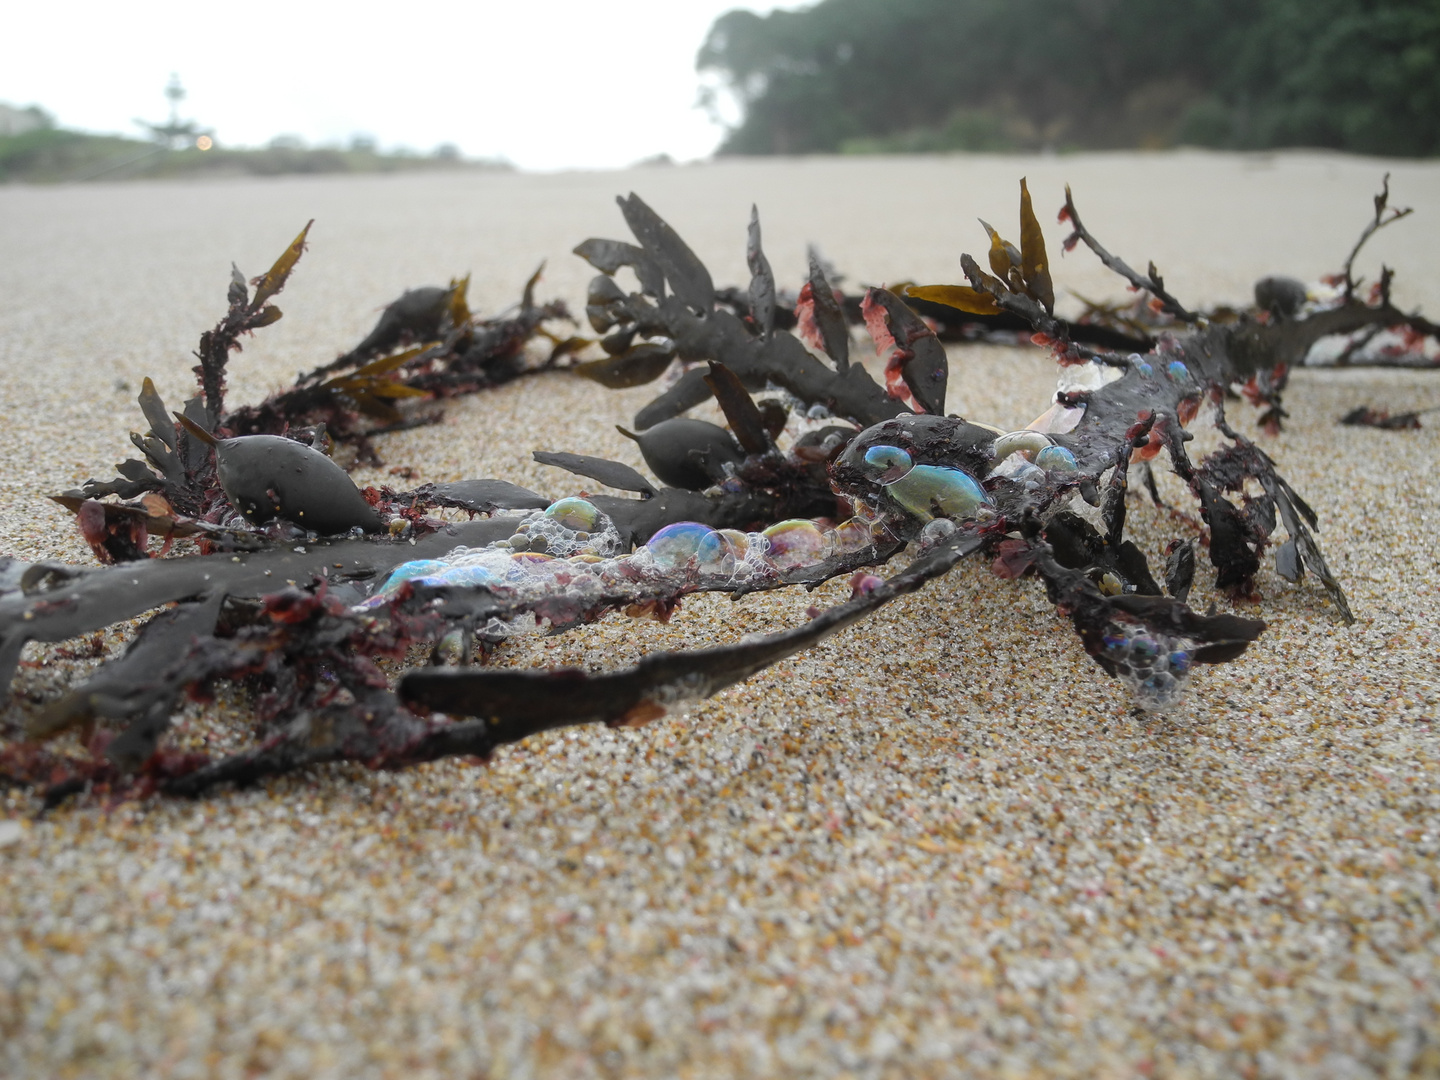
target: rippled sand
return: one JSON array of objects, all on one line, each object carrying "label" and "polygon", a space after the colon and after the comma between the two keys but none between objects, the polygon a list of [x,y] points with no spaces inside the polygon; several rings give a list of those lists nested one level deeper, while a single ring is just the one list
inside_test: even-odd
[{"label": "rippled sand", "polygon": [[[1440,847],[1440,575],[1433,539],[1440,516],[1440,418],[1419,432],[1388,433],[1335,426],[1350,405],[1440,406],[1440,373],[1299,371],[1288,394],[1289,430],[1263,445],[1321,516],[1320,540],[1359,619],[1344,628],[1312,581],[1291,588],[1266,567],[1243,611],[1271,625],[1242,661],[1198,674],[1186,705],[1160,719],[1138,719],[1031,582],[1000,582],[978,563],[691,711],[638,731],[573,730],[500,751],[488,767],[452,761],[394,774],[335,767],[200,801],[68,807],[39,822],[29,794],[11,790],[0,807],[0,1073],[9,1076],[721,1076],[725,1075],[1392,1076],[1440,1074],[1437,858]],[[511,303],[536,263],[548,260],[542,292],[581,305],[588,268],[567,252],[584,237],[625,235],[612,195],[635,189],[673,223],[723,282],[743,281],[744,221],[756,201],[780,280],[796,284],[811,240],[858,282],[959,279],[959,253],[984,250],[978,215],[1013,233],[1017,177],[1027,175],[1043,220],[1068,179],[1091,230],[1135,265],[1153,257],[1174,293],[1196,305],[1244,299],[1254,278],[1278,270],[1310,279],[1340,266],[1386,169],[1413,218],[1379,235],[1359,263],[1367,278],[1394,266],[1400,303],[1440,312],[1440,166],[1297,154],[759,161],[605,174],[466,175],[0,189],[0,554],[89,561],[65,513],[39,496],[103,474],[128,451],[139,380],[151,374],[168,400],[191,392],[189,348],[222,311],[230,261],[257,275],[312,216],[312,248],[279,303],[286,315],[232,363],[231,394],[248,401],[352,344],[400,290],[472,271],[471,304],[489,312]],[[555,374],[453,404],[445,425],[388,438],[381,453],[426,480],[498,475],[559,495],[572,481],[529,460],[532,448],[601,453],[641,464],[618,433],[648,391],[613,393]],[[554,640],[529,639],[503,654],[509,663],[615,666],[656,648],[701,644],[801,622],[813,595],[691,599],[669,625],[618,619]],[[1054,369],[1036,350],[954,349],[950,409],[1004,426],[1028,422],[1048,401]],[[1193,506],[1172,477],[1162,491],[1184,514],[1132,504],[1130,528],[1150,555],[1194,529]],[[1057,284],[1094,299],[1125,294],[1088,254],[1057,260]],[[33,646],[15,689],[43,696],[68,669]],[[231,699],[186,722],[211,729],[245,703]],[[1200,584],[1191,603],[1232,604]],[[1235,406],[1230,418],[1253,435],[1252,410]]]}]

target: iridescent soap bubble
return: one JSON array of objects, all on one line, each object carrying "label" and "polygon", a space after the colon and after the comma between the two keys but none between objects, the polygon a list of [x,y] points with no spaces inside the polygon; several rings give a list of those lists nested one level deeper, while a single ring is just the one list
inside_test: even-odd
[{"label": "iridescent soap bubble", "polygon": [[1037,467],[1049,472],[1073,473],[1078,471],[1078,463],[1073,453],[1066,448],[1057,445],[1047,447],[1039,452],[1033,461]]},{"label": "iridescent soap bubble", "polygon": [[544,511],[545,517],[574,532],[594,532],[602,514],[595,505],[584,499],[577,497],[569,497],[558,500]]},{"label": "iridescent soap bubble", "polygon": [[1190,381],[1190,374],[1186,365],[1181,360],[1173,360],[1168,364],[1167,371],[1170,377],[1176,381]]},{"label": "iridescent soap bubble", "polygon": [[850,518],[836,526],[830,535],[835,552],[848,553],[864,550],[873,544],[873,536],[870,523],[854,518]]},{"label": "iridescent soap bubble", "polygon": [[884,485],[884,489],[899,505],[923,521],[927,521],[938,512],[942,516],[961,519],[974,517],[979,508],[988,505],[989,500],[984,490],[974,478],[962,470],[942,466],[916,465],[896,481]]},{"label": "iridescent soap bubble", "polygon": [[448,568],[448,563],[438,560],[416,560],[401,564],[392,571],[377,594],[394,592],[405,582],[440,573]]},{"label": "iridescent soap bubble", "polygon": [[415,560],[396,567],[376,592],[358,606],[362,609],[372,609],[383,605],[393,599],[407,582],[416,585],[472,587],[489,587],[499,584],[499,579],[488,567],[472,564],[459,564],[446,560]]},{"label": "iridescent soap bubble", "polygon": [[926,524],[921,531],[917,541],[922,549],[933,547],[952,537],[959,530],[954,522],[945,518],[938,518]]},{"label": "iridescent soap bubble", "polygon": [[1159,655],[1159,645],[1155,639],[1145,634],[1140,634],[1133,637],[1130,642],[1131,656],[1137,660],[1153,661]]},{"label": "iridescent soap bubble", "polygon": [[679,522],[668,525],[656,532],[645,546],[657,566],[663,569],[684,569],[693,562],[702,566],[718,562],[728,550],[727,542],[716,530],[698,522]]},{"label": "iridescent soap bubble", "polygon": [[744,563],[751,547],[750,539],[746,534],[734,529],[717,530],[710,536],[702,537],[695,553],[695,566],[702,575],[733,576]]},{"label": "iridescent soap bubble", "polygon": [[883,444],[877,444],[864,451],[862,470],[873,478],[885,483],[892,483],[907,473],[913,465],[913,460],[907,451],[899,447]]},{"label": "iridescent soap bubble", "polygon": [[735,529],[723,529],[719,532],[729,551],[737,561],[745,559],[749,550],[750,542],[747,534]]},{"label": "iridescent soap bubble", "polygon": [[825,535],[813,522],[801,519],[789,519],[771,526],[762,533],[769,545],[767,554],[779,569],[788,569],[820,562],[828,555],[829,544]]}]

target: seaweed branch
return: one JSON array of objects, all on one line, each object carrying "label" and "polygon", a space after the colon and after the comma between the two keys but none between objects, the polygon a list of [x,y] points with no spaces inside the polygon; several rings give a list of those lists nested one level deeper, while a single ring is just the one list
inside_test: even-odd
[{"label": "seaweed branch", "polygon": [[1201,321],[1201,316],[1188,310],[1164,288],[1164,282],[1153,262],[1149,263],[1146,275],[1140,275],[1122,259],[1112,254],[1100,244],[1083,224],[1075,207],[1070,187],[1065,185],[1066,201],[1059,214],[1059,221],[1071,223],[1072,232],[1063,243],[1063,249],[1067,252],[1083,241],[1105,266],[1126,279],[1135,289],[1149,292],[1158,302],[1163,312],[1185,323],[1196,324]]},{"label": "seaweed branch", "polygon": [[[1412,208],[1399,208],[1389,207],[1388,171],[1382,179],[1382,190],[1374,198],[1374,215],[1371,221],[1366,225],[1346,260],[1343,267],[1344,299],[1348,302],[1353,299],[1359,284],[1353,277],[1353,265],[1362,248],[1377,231],[1402,219],[1413,212]],[[1383,298],[1388,304],[1388,287]]]},{"label": "seaweed branch", "polygon": [[207,428],[214,429],[224,412],[225,369],[231,352],[240,350],[240,336],[278,321],[283,313],[268,302],[282,290],[304,250],[308,232],[315,222],[312,218],[267,272],[249,283],[256,289],[253,297],[249,296],[244,276],[232,264],[232,278],[228,293],[230,306],[226,315],[215,328],[202,334],[196,356],[200,362],[195,371],[201,383]]}]

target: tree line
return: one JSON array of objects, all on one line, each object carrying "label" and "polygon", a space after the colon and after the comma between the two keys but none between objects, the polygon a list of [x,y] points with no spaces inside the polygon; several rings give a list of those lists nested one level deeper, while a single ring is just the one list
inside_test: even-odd
[{"label": "tree line", "polygon": [[743,117],[721,146],[722,154],[1165,147],[1182,144],[1234,149],[1309,146],[1383,155],[1440,155],[1440,0],[1009,0],[826,0],[801,11],[729,11],[714,23],[697,57],[698,69],[711,73],[737,98]]}]

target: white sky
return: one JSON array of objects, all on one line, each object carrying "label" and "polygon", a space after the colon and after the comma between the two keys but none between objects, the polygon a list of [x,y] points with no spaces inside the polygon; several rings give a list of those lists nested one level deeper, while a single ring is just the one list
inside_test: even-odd
[{"label": "white sky", "polygon": [[503,157],[527,169],[619,167],[664,151],[679,161],[705,157],[724,133],[695,105],[699,84],[694,57],[715,17],[736,6],[763,12],[790,4],[750,0],[352,0],[292,0],[279,4],[79,0],[9,5],[0,24],[0,102],[42,106],[65,127],[139,135],[134,118],[162,121],[169,115],[162,89],[175,71],[188,92],[180,114],[214,130],[221,144],[260,146],[279,134],[299,135],[308,143],[345,143],[356,133],[371,135],[386,149],[403,145],[424,152],[449,141],[471,157]]}]

